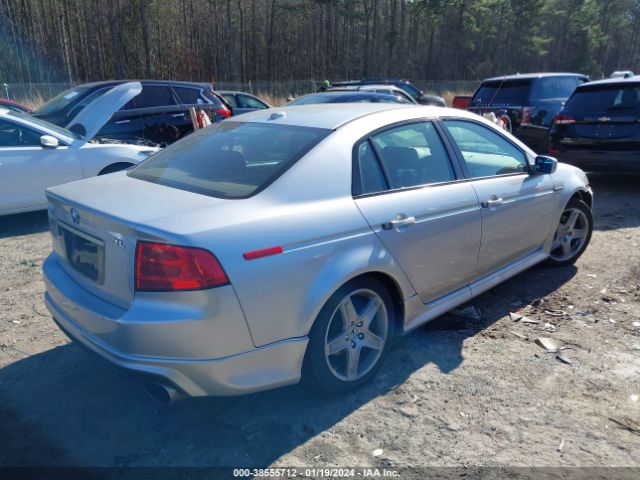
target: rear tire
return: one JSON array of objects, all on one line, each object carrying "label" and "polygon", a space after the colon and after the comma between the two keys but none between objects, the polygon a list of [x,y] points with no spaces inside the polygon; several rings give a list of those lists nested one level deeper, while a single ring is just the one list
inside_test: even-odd
[{"label": "rear tire", "polygon": [[585,202],[576,198],[572,198],[565,207],[556,230],[553,241],[549,258],[546,260],[546,264],[553,267],[560,267],[572,264],[581,256],[589,244],[593,229],[593,221],[591,209]]},{"label": "rear tire", "polygon": [[395,314],[392,298],[384,284],[374,278],[364,277],[350,281],[333,294],[321,310],[309,335],[309,342],[304,363],[304,381],[323,393],[343,393],[358,388],[369,381],[379,369],[389,349],[393,335]]}]

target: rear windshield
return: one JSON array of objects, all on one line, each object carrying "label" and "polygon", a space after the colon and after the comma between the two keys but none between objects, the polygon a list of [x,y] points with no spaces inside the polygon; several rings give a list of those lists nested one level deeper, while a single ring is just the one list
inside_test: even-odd
[{"label": "rear windshield", "polygon": [[130,177],[214,197],[231,199],[248,197],[265,188],[319,142],[329,134],[332,130],[285,125],[225,121],[199,131],[171,145],[129,171]]},{"label": "rear windshield", "polygon": [[640,112],[640,84],[628,84],[626,85],[616,85],[585,87],[578,89],[565,105],[565,110],[569,110],[573,112],[602,112],[600,113],[620,111]]},{"label": "rear windshield", "polygon": [[76,102],[86,95],[90,89],[86,87],[81,87],[68,90],[56,96],[45,103],[35,110],[34,113],[43,115],[52,113],[58,111],[63,110],[68,106]]},{"label": "rear windshield", "polygon": [[472,102],[471,106],[475,106],[495,104],[506,105],[523,105],[528,99],[531,80],[519,80],[515,81],[511,80],[509,81],[496,81],[486,82],[482,84],[474,96]]}]

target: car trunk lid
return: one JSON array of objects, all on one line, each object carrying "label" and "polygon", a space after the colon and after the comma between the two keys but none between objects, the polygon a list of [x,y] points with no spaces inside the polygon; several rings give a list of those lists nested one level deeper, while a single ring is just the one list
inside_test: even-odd
[{"label": "car trunk lid", "polygon": [[[134,269],[136,245],[140,235],[138,224],[224,203],[228,201],[184,191],[136,179],[130,178],[124,172],[54,187],[48,190],[50,228],[53,236],[53,247],[59,257],[65,271],[81,285],[95,295],[125,309],[132,303],[134,296]],[[160,242],[171,242],[168,238],[157,237],[152,240]],[[97,181],[101,192],[96,196]]]}]

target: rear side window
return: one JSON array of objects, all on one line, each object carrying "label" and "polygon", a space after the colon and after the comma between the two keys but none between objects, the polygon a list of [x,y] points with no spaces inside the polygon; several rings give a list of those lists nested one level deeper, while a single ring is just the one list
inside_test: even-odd
[{"label": "rear side window", "polygon": [[130,177],[196,193],[227,199],[246,198],[265,188],[332,131],[325,129],[258,123],[249,123],[225,121],[199,131],[166,148],[142,163],[128,173]]},{"label": "rear side window", "polygon": [[387,190],[386,182],[381,168],[369,139],[359,145],[357,150],[356,165],[355,163],[356,171],[355,172],[356,178],[353,191],[354,195],[362,195],[381,192]]},{"label": "rear side window", "polygon": [[432,123],[426,122],[401,126],[391,129],[372,137],[372,141],[380,157],[380,161],[387,175],[392,189],[396,189],[443,182],[455,180],[455,174],[446,150]]},{"label": "rear side window", "polygon": [[176,104],[169,88],[164,86],[143,86],[142,92],[133,99],[135,108],[146,108],[160,106],[167,106]]},{"label": "rear side window", "polygon": [[174,90],[181,104],[197,104],[204,103],[201,97],[200,93],[200,89],[195,88],[183,87],[174,87]]},{"label": "rear side window", "polygon": [[567,102],[565,106],[565,111],[592,113],[603,113],[619,111],[621,112],[640,113],[640,84],[619,85],[589,87],[579,88]]},{"label": "rear side window", "polygon": [[471,106],[475,106],[495,104],[506,105],[522,105],[528,100],[531,83],[531,80],[511,80],[507,81],[493,81],[483,83],[472,99]]},{"label": "rear side window", "polygon": [[573,92],[580,82],[577,77],[546,77],[535,80],[532,85],[531,96],[530,95],[531,100],[538,100],[557,99],[568,98]]}]

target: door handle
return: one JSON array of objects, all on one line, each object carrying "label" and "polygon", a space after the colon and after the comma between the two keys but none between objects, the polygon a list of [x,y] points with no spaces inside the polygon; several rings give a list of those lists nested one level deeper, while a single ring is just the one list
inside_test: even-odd
[{"label": "door handle", "polygon": [[115,121],[114,124],[123,124],[130,123],[130,120],[129,119],[125,119],[123,120]]},{"label": "door handle", "polygon": [[185,115],[185,113],[175,113],[177,114],[172,114],[171,117],[176,118],[180,117],[184,117]]},{"label": "door handle", "polygon": [[487,200],[481,203],[481,207],[484,208],[489,208],[494,207],[500,205],[504,203],[502,198],[495,195],[493,195]]},{"label": "door handle", "polygon": [[398,214],[396,218],[387,222],[382,224],[381,226],[383,230],[394,230],[398,231],[402,227],[406,227],[412,225],[416,223],[415,217],[411,216],[410,217],[403,214]]}]

